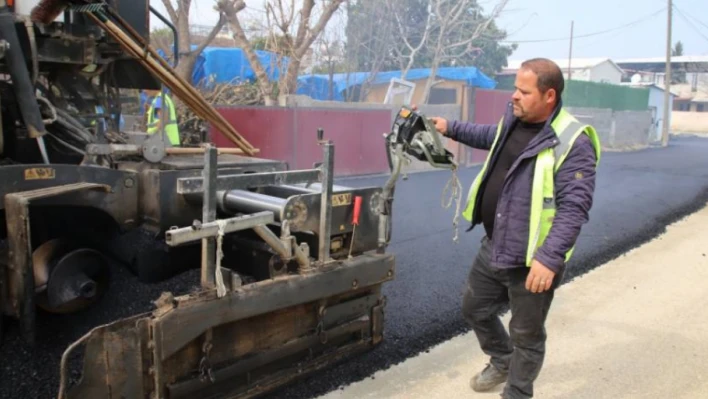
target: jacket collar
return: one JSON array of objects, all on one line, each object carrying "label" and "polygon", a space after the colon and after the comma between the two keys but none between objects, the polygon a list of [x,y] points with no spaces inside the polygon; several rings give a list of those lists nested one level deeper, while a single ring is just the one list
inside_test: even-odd
[{"label": "jacket collar", "polygon": [[[514,126],[519,121],[517,117],[513,114],[513,104],[510,100],[507,105],[507,110],[505,118],[506,123],[506,127],[510,127]],[[563,107],[563,102],[560,97],[559,100],[550,117],[546,121],[542,130],[542,131],[551,128],[551,125],[558,115]]]}]

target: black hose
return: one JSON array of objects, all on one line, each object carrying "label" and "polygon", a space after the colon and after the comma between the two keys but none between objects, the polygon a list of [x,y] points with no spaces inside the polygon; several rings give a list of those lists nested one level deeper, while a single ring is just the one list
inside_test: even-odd
[{"label": "black hose", "polygon": [[9,47],[5,52],[5,57],[9,71],[13,82],[13,86],[20,109],[21,114],[25,125],[31,138],[37,138],[42,136],[46,133],[39,105],[35,97],[34,87],[31,82],[31,80],[16,30],[14,16],[7,6],[2,6],[0,9],[0,36],[9,43]]},{"label": "black hose", "polygon": [[153,6],[149,6],[149,10],[153,13],[164,23],[173,31],[174,49],[174,63],[173,68],[177,68],[179,57],[179,46],[178,41],[179,39],[177,30],[175,26],[164,16],[156,10]]}]

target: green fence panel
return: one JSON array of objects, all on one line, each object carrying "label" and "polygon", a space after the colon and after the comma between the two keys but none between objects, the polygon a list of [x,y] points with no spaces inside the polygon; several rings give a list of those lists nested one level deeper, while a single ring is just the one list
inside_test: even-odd
[{"label": "green fence panel", "polygon": [[617,111],[642,111],[648,109],[649,95],[650,92],[648,88],[636,88],[603,83],[570,80],[566,82],[566,86],[563,97],[565,105],[573,107],[600,108],[608,108]]},{"label": "green fence panel", "polygon": [[[650,90],[647,88],[636,88],[605,83],[571,80],[565,82],[566,86],[563,95],[564,105],[572,107],[597,108],[611,109],[615,111],[642,111],[648,109]],[[514,91],[514,87],[515,75],[504,75],[502,76],[497,76],[497,83],[496,90]]]}]

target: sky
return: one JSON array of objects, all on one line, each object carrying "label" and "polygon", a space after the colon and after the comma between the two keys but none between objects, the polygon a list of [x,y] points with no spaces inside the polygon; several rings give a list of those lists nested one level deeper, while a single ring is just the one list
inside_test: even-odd
[{"label": "sky", "polygon": [[[571,20],[574,24],[573,58],[606,57],[616,59],[642,57],[665,57],[667,24],[667,0],[594,0],[590,2],[575,0],[510,0],[497,21],[497,25],[508,32],[508,41],[519,41],[519,48],[508,58],[511,60],[542,57],[567,59],[569,55]],[[707,0],[673,0],[675,9],[673,17],[672,44],[680,40],[683,44],[685,55],[708,55],[708,13],[699,5]],[[213,25],[218,19],[218,14],[213,9],[214,0],[193,0],[192,24]],[[264,15],[264,0],[245,0],[249,16],[256,18]],[[485,11],[491,10],[498,0],[479,0]],[[160,11],[165,11],[161,0],[150,0],[152,5]],[[153,16],[153,25],[160,25]]]}]

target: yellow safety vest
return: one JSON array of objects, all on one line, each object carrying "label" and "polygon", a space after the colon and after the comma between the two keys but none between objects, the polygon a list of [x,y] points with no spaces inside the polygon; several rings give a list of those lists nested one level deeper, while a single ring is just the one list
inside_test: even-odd
[{"label": "yellow safety vest", "polygon": [[[175,146],[180,145],[179,129],[177,121],[175,106],[171,98],[166,93],[164,96],[166,105],[168,110],[168,120],[165,126],[165,132],[170,143]],[[159,131],[159,124],[160,120],[155,118],[154,113],[155,102],[161,97],[161,94],[154,98],[148,111],[147,132],[149,135]],[[162,109],[165,110],[165,104],[162,104]]]},{"label": "yellow safety vest", "polygon": [[[526,266],[530,266],[537,249],[542,246],[551,228],[556,211],[556,202],[554,184],[554,177],[564,161],[577,138],[584,132],[590,139],[596,153],[596,165],[599,164],[601,153],[601,144],[596,131],[591,125],[581,123],[564,109],[562,109],[550,125],[557,135],[558,143],[555,147],[544,149],[536,156],[536,160],[532,185],[530,217],[529,221],[530,225],[526,258]],[[504,118],[498,124],[496,135],[483,167],[472,184],[468,196],[467,204],[462,216],[468,221],[472,221],[482,179],[488,167],[490,159],[500,137]],[[570,258],[574,250],[574,246],[565,255],[566,263]]]}]

